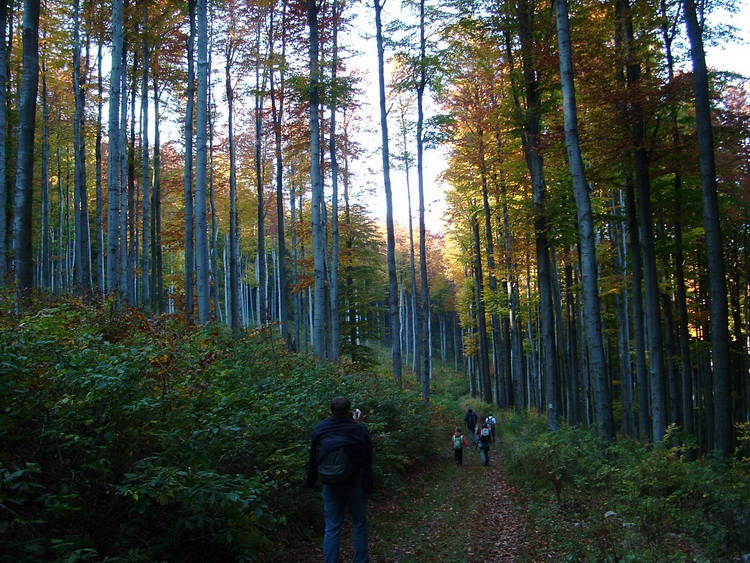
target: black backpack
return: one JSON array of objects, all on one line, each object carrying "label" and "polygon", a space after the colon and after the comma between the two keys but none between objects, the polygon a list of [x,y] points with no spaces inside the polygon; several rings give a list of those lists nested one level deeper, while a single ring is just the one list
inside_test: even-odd
[{"label": "black backpack", "polygon": [[350,455],[344,446],[332,450],[325,455],[318,463],[318,473],[323,484],[344,484],[350,482],[355,474],[355,468]]}]

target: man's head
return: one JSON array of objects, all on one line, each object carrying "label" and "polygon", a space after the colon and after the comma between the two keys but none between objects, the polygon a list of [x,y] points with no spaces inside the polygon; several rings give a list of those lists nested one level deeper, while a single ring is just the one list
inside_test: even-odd
[{"label": "man's head", "polygon": [[351,401],[346,397],[342,396],[338,396],[331,400],[331,413],[335,416],[339,416],[344,417],[348,416],[351,408]]}]

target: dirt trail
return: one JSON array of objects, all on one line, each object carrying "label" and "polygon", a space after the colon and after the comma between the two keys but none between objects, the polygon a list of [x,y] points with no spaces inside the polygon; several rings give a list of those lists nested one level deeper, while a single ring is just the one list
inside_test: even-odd
[{"label": "dirt trail", "polygon": [[[480,562],[484,563],[516,561],[521,559],[525,519],[523,509],[516,504],[516,494],[505,478],[502,462],[502,452],[496,447],[490,453],[490,466],[482,466],[473,445],[465,450],[464,465],[457,467],[453,460],[453,454],[447,448],[417,475],[410,476],[411,486],[397,494],[377,497],[370,500],[368,507],[372,563],[398,563],[430,562],[449,563]],[[349,563],[352,557],[350,528],[346,524],[342,537],[342,562]],[[308,544],[303,561],[322,561],[319,540],[316,545]]]}]

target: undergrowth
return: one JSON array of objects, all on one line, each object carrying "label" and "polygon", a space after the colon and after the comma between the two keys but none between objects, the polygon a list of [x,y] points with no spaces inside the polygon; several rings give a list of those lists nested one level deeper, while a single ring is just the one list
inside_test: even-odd
[{"label": "undergrowth", "polygon": [[273,329],[231,333],[216,327],[199,329],[176,317],[147,318],[134,311],[113,311],[111,304],[89,305],[65,301],[25,315],[3,310],[0,323],[0,559],[4,561],[62,560],[153,561],[262,561],[265,554],[279,550],[287,537],[321,532],[319,492],[303,487],[310,433],[315,423],[329,415],[330,398],[345,393],[362,412],[375,444],[375,471],[377,482],[386,487],[412,466],[421,462],[429,452],[413,446],[413,429],[427,414],[416,392],[399,390],[391,379],[357,371],[350,366],[315,363],[309,357],[285,352]]},{"label": "undergrowth", "polygon": [[624,438],[614,445],[602,443],[594,431],[563,427],[554,433],[548,430],[544,418],[536,415],[519,416],[507,414],[500,423],[502,446],[509,478],[524,490],[528,498],[532,535],[528,539],[532,553],[543,553],[568,561],[723,561],[735,559],[750,551],[750,537],[746,534],[750,521],[750,460],[738,456],[735,460],[705,458],[689,462],[681,448],[669,446],[675,441],[670,433],[662,443],[650,447]]}]

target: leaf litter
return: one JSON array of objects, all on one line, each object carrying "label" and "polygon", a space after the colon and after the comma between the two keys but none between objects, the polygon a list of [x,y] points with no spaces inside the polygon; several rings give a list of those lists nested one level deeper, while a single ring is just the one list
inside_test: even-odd
[{"label": "leaf litter", "polygon": [[[408,563],[427,562],[450,563],[476,562],[489,563],[528,560],[524,537],[526,530],[526,515],[520,498],[504,476],[501,448],[495,446],[491,453],[489,466],[482,466],[475,448],[471,446],[464,451],[464,465],[455,467],[452,452],[442,452],[418,471],[405,476],[403,486],[387,494],[375,495],[368,503],[369,540],[372,563]],[[294,553],[295,561],[322,561],[322,537],[302,541],[296,547],[288,546]],[[347,520],[341,535],[341,563],[348,563],[353,560],[351,528]]]}]

